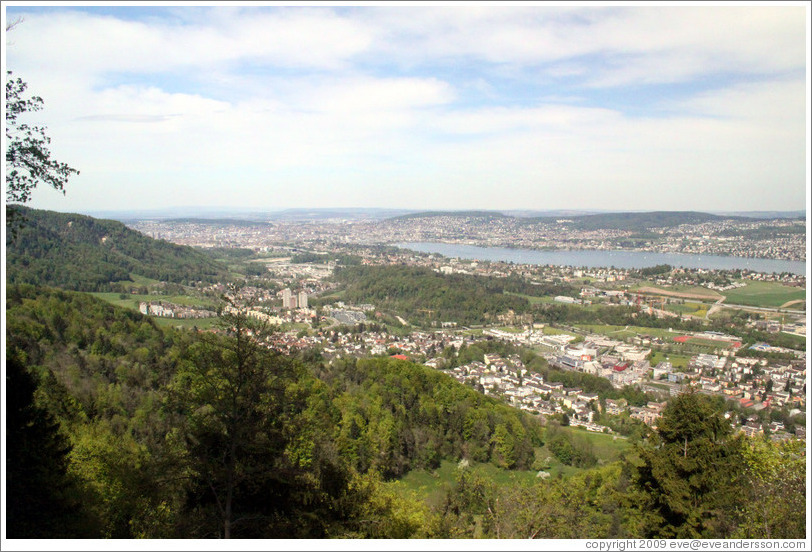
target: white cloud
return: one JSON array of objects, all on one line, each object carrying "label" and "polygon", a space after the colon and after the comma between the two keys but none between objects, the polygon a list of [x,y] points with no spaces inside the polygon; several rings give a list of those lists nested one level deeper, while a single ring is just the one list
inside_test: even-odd
[{"label": "white cloud", "polygon": [[806,94],[806,83],[800,79],[741,84],[729,88],[707,92],[673,104],[672,108],[679,111],[700,114],[705,116],[755,120],[761,121],[765,125],[782,128],[788,124],[797,132],[802,132],[807,113],[808,101]]},{"label": "white cloud", "polygon": [[453,134],[478,134],[501,133],[525,129],[540,129],[556,133],[570,133],[573,129],[615,124],[619,119],[621,114],[608,109],[579,107],[564,105],[550,104],[535,108],[493,108],[450,112],[437,119],[436,125],[440,130]]},{"label": "white cloud", "polygon": [[202,67],[215,66],[219,63],[261,61],[285,67],[338,68],[349,58],[367,48],[370,42],[369,33],[359,24],[325,10],[295,9],[269,13],[218,11],[209,12],[209,18],[192,24],[141,22],[68,10],[64,12],[24,15],[24,24],[15,29],[10,55],[20,65],[35,64],[41,70],[93,74],[105,72],[158,72],[175,70],[186,67]]},{"label": "white cloud", "polygon": [[[164,204],[230,204],[343,205],[484,208],[600,207],[605,208],[703,208],[696,202],[712,202],[709,208],[795,208],[804,201],[806,89],[797,73],[805,67],[803,18],[791,8],[546,8],[469,6],[436,8],[296,9],[258,12],[240,8],[195,11],[180,21],[130,21],[71,11],[33,14],[12,34],[14,45],[7,50],[9,64],[47,103],[43,114],[57,157],[82,170],[60,210]],[[602,105],[596,87],[690,81],[700,77],[718,89],[662,102],[636,116]],[[523,79],[580,81],[587,86],[535,97]],[[717,76],[727,72],[746,74],[753,83],[728,85]],[[37,196],[51,208],[58,206],[47,194]],[[469,104],[471,94],[485,102]]]},{"label": "white cloud", "polygon": [[309,110],[340,113],[348,113],[354,116],[359,112],[377,112],[425,107],[450,103],[454,98],[454,92],[448,84],[437,79],[399,78],[351,78],[349,79],[329,79],[310,84],[302,91],[300,87],[296,103]]},{"label": "white cloud", "polygon": [[803,6],[673,6],[614,8],[484,7],[474,10],[462,7],[378,9],[367,15],[370,25],[378,25],[374,47],[405,63],[417,63],[427,59],[446,60],[466,56],[496,64],[553,64],[550,76],[578,75],[586,72],[584,64],[589,64],[589,82],[596,86],[614,86],[646,82],[669,83],[725,71],[747,74],[781,72],[804,67],[806,38]]}]

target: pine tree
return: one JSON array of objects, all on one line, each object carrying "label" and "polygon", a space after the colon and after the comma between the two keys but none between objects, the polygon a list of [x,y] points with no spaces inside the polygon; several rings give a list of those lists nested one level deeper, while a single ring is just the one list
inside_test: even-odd
[{"label": "pine tree", "polygon": [[68,455],[71,449],[67,438],[60,432],[59,425],[48,412],[35,404],[36,381],[25,368],[23,352],[11,345],[7,352],[6,375],[6,484],[7,498],[6,525],[8,538],[94,538],[93,526],[77,498],[77,484],[68,474]]},{"label": "pine tree", "polygon": [[637,485],[648,503],[640,505],[648,519],[645,528],[648,536],[679,538],[722,538],[728,535],[734,525],[733,513],[739,496],[737,489],[743,478],[740,439],[731,435],[731,428],[709,397],[691,391],[675,397],[666,408],[659,423],[654,447],[639,449],[643,463],[638,470]]}]

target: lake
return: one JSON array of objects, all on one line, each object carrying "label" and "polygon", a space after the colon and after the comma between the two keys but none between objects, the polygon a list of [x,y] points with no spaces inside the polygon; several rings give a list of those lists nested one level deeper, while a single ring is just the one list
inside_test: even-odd
[{"label": "lake", "polygon": [[787,272],[802,275],[806,275],[806,262],[727,256],[616,250],[559,250],[555,251],[515,249],[426,242],[408,242],[395,244],[395,246],[424,253],[437,253],[447,257],[474,260],[511,262],[519,264],[550,265],[596,268],[613,266],[617,268],[636,269],[666,264],[676,267],[710,269],[747,269],[758,272],[769,273]]}]

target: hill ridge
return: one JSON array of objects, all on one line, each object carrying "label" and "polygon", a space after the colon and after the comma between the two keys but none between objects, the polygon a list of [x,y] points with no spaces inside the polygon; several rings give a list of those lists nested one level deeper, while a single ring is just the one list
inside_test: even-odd
[{"label": "hill ridge", "polygon": [[133,275],[174,283],[186,283],[194,281],[214,282],[228,275],[225,267],[193,248],[151,238],[129,228],[119,221],[96,218],[76,213],[63,213],[20,207],[20,212],[26,220],[17,237],[7,244],[7,284],[23,283],[52,286],[75,291],[116,291],[122,288],[113,282],[132,281]]}]

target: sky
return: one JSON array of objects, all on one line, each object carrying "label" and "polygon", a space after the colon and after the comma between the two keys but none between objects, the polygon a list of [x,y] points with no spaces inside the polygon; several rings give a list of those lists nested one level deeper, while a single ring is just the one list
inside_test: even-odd
[{"label": "sky", "polygon": [[3,64],[44,100],[44,109],[25,120],[46,125],[53,156],[79,170],[63,194],[40,186],[29,205],[68,213],[175,207],[350,208],[543,210],[554,209],[748,211],[806,209],[809,184],[809,3],[720,4],[471,3],[427,4],[251,4],[158,6],[153,4],[63,5],[3,2],[4,25],[22,19],[4,38]]}]

